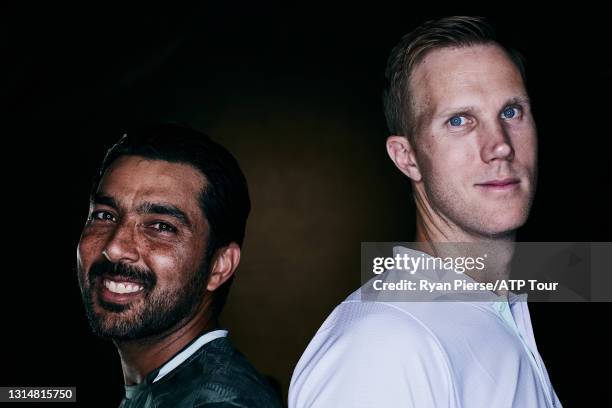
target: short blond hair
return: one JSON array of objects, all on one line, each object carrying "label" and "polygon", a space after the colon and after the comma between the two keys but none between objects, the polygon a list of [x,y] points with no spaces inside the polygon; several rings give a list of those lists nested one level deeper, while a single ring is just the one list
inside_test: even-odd
[{"label": "short blond hair", "polygon": [[409,33],[405,35],[393,49],[388,59],[385,74],[385,86],[383,94],[384,111],[388,127],[391,134],[405,136],[414,141],[415,135],[418,131],[418,119],[415,115],[411,99],[410,84],[411,75],[418,64],[428,53],[436,49],[451,47],[465,47],[483,44],[495,44],[505,51],[509,57],[519,70],[525,84],[526,78],[523,58],[516,50],[504,46],[497,41],[495,30],[483,17],[452,16],[426,22]]}]

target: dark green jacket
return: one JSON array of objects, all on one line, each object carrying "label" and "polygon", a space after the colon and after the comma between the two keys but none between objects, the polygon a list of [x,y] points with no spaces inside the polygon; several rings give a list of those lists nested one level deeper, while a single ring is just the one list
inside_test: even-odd
[{"label": "dark green jacket", "polygon": [[143,383],[126,387],[126,395],[119,408],[146,407],[170,407],[174,408],[193,407],[208,407],[212,408],[231,407],[268,407],[272,408],[281,407],[280,400],[264,378],[255,370],[241,353],[237,351],[226,337],[221,337],[207,343],[172,371],[154,383],[152,381],[157,377],[158,369],[149,374]]}]

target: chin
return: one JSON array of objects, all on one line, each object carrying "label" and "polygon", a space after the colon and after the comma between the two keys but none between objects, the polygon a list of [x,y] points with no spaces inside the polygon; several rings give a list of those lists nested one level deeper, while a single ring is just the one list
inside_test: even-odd
[{"label": "chin", "polygon": [[479,230],[485,235],[493,237],[500,237],[514,234],[516,230],[525,224],[527,217],[522,214],[516,214],[518,215],[501,217],[499,215],[490,217],[483,217]]}]

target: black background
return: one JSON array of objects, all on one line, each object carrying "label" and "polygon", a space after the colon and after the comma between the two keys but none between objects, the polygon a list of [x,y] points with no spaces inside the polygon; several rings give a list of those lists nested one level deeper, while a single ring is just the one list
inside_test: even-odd
[{"label": "black background", "polygon": [[[394,169],[384,150],[386,131],[380,100],[384,65],[390,50],[402,35],[426,19],[457,13],[457,9],[417,11],[410,5],[399,7],[379,3],[364,9],[300,6],[279,8],[230,5],[219,7],[112,9],[35,8],[4,13],[8,29],[6,110],[11,118],[2,139],[4,203],[9,228],[4,230],[5,279],[3,283],[0,385],[76,386],[80,406],[117,406],[122,396],[122,375],[113,344],[91,336],[84,317],[74,269],[76,245],[86,215],[89,181],[104,152],[127,125],[178,120],[210,134],[236,155],[249,181],[253,204],[241,268],[222,319],[237,345],[260,370],[276,380],[285,397],[292,368],[311,337],[330,310],[359,285],[359,245],[361,241],[411,241],[414,231],[414,212],[408,181]],[[502,40],[519,49],[527,59],[528,84],[539,130],[539,186],[529,223],[519,232],[520,241],[610,241],[609,161],[611,68],[608,59],[611,39],[604,14],[597,10],[550,10],[550,14],[528,15],[519,3],[509,3],[495,12],[476,11],[494,22]],[[556,391],[565,406],[590,406],[587,401],[603,401],[605,389],[597,371],[609,367],[608,336],[610,304],[530,304],[536,340]]]}]

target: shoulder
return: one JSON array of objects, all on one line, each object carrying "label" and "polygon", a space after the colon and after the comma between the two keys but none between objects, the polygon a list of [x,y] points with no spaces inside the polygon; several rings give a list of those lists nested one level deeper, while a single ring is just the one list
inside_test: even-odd
[{"label": "shoulder", "polygon": [[[365,406],[360,403],[376,397],[376,405],[382,406],[409,405],[407,401],[416,401],[425,406],[435,401],[429,399],[418,399],[422,396],[429,398],[437,391],[439,398],[446,398],[444,390],[449,388],[450,372],[447,358],[437,338],[422,321],[410,312],[410,308],[400,307],[393,303],[375,302],[363,302],[352,296],[335,309],[316,334],[299,361],[292,378],[289,398],[291,407],[344,405]],[[385,390],[385,392],[372,392],[372,389]],[[440,389],[431,390],[432,384]]]},{"label": "shoulder", "polygon": [[389,351],[394,346],[400,346],[404,348],[409,344],[415,347],[437,347],[438,343],[436,338],[422,318],[422,313],[415,313],[410,309],[415,309],[416,305],[400,306],[396,303],[388,302],[375,302],[361,301],[351,296],[334,310],[315,335],[315,339],[320,340],[334,339],[334,342],[340,341],[346,343],[348,347],[370,344],[369,350],[374,346],[384,344],[388,346],[378,351],[382,353]]},{"label": "shoulder", "polygon": [[173,382],[181,382],[181,388],[185,387],[189,388],[190,400],[194,403],[188,406],[207,406],[212,403],[217,404],[209,406],[246,407],[280,407],[280,401],[278,396],[265,379],[233,345],[227,338],[219,338],[208,343],[197,352],[193,359],[176,377]]},{"label": "shoulder", "polygon": [[238,407],[280,407],[279,398],[266,380],[251,364],[241,352],[237,350],[227,338],[223,338],[216,342],[211,342],[211,348],[207,349],[208,358],[215,364],[215,368],[209,380],[205,385],[208,390],[231,396],[231,403]]}]

